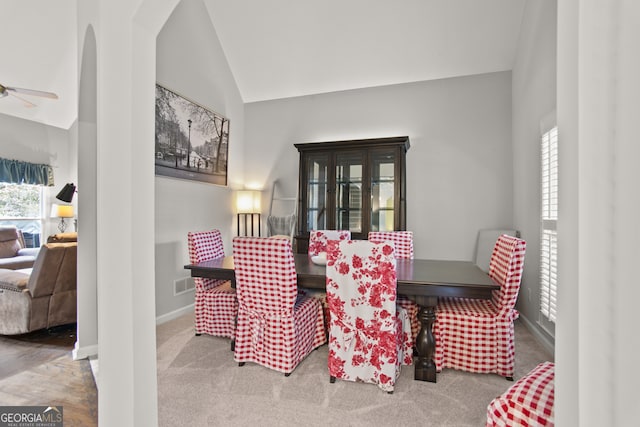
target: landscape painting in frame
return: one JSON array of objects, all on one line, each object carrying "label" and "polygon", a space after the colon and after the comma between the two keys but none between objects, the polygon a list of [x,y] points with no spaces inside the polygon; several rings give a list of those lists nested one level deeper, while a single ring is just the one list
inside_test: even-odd
[{"label": "landscape painting in frame", "polygon": [[194,102],[189,100],[159,84],[156,84],[155,117],[155,174],[171,177],[198,181],[227,186],[227,164],[229,133],[229,120],[222,116]]}]

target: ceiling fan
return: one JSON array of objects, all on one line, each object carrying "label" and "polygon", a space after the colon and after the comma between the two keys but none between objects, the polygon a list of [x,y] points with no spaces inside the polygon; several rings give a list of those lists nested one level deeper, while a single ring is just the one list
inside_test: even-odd
[{"label": "ceiling fan", "polygon": [[11,87],[0,84],[0,98],[10,95],[15,97],[22,101],[27,107],[35,107],[35,104],[16,94],[18,94],[43,97],[53,99],[58,99],[58,97],[55,93],[36,90],[19,88]]}]

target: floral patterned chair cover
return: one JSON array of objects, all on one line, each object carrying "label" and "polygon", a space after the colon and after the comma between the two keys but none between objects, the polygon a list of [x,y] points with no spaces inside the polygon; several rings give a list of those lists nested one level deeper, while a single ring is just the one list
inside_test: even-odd
[{"label": "floral patterned chair cover", "polygon": [[489,275],[501,288],[493,292],[492,300],[456,298],[443,298],[439,300],[433,330],[436,341],[436,350],[435,361],[437,372],[447,367],[477,373],[496,373],[509,379],[513,380],[515,355],[513,322],[519,315],[515,307],[522,276],[526,246],[525,240],[503,234],[497,240],[490,262]]},{"label": "floral patterned chair cover", "polygon": [[308,252],[309,256],[315,256],[322,252],[327,252],[327,241],[332,240],[347,240],[351,239],[351,232],[348,230],[310,230]]},{"label": "floral patterned chair cover", "polygon": [[402,363],[409,366],[412,362],[412,350],[413,342],[410,331],[410,321],[405,310],[396,306],[396,275],[393,243],[375,243],[363,240],[348,240],[329,245],[327,269],[327,299],[331,313],[330,324],[328,365],[331,382],[337,378],[345,380],[377,384],[384,391],[393,392],[396,380],[399,375]]},{"label": "floral patterned chair cover", "polygon": [[[395,231],[375,232],[373,231],[368,233],[368,240],[373,241],[392,241],[395,245],[395,258],[414,259],[413,231]],[[411,323],[412,336],[415,340],[421,328],[420,322],[418,317],[420,308],[418,304],[403,295],[397,296],[397,304],[406,310],[409,316]]]},{"label": "floral patterned chair cover", "polygon": [[233,251],[237,293],[239,305],[234,354],[235,361],[242,365],[246,362],[252,362],[289,375],[302,360],[314,349],[326,342],[322,308],[319,300],[303,295],[298,295],[296,270],[290,241],[285,239],[254,237],[236,237],[233,241]]},{"label": "floral patterned chair cover", "polygon": [[[238,303],[236,297],[236,292],[229,281],[195,277],[195,325],[196,335],[205,334],[230,338],[233,340],[235,333],[235,321],[238,310]],[[190,263],[195,264],[207,260],[225,256],[220,230],[210,230],[212,231],[194,232],[188,232],[188,246]]]},{"label": "floral patterned chair cover", "polygon": [[[322,252],[327,252],[327,246],[329,242],[347,240],[351,239],[351,234],[350,230],[311,230],[310,234],[308,252],[309,257],[315,256]],[[326,298],[326,292],[315,289],[304,289],[304,293],[320,300],[324,311],[325,327],[325,331],[328,337],[329,329],[329,324],[330,314]]]}]

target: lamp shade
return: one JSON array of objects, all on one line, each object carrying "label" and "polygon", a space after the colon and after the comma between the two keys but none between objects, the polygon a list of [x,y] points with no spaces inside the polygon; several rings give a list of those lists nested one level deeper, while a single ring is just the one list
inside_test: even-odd
[{"label": "lamp shade", "polygon": [[70,218],[74,217],[74,210],[72,205],[63,205],[53,204],[51,211],[51,218]]},{"label": "lamp shade", "polygon": [[254,190],[243,190],[237,192],[236,199],[236,205],[237,213],[260,213],[261,209],[261,195],[260,191]]},{"label": "lamp shade", "polygon": [[59,200],[69,203],[71,203],[72,200],[76,190],[76,186],[72,183],[67,183],[57,195],[56,198]]}]

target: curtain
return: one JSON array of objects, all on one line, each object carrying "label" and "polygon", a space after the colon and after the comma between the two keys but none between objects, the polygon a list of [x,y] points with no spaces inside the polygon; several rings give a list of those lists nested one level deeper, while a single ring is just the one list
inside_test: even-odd
[{"label": "curtain", "polygon": [[49,186],[54,186],[53,171],[50,165],[31,163],[15,160],[0,158],[0,182],[20,184],[27,184]]}]

